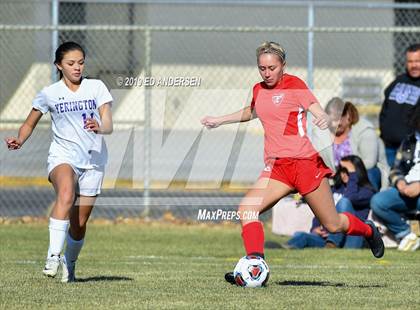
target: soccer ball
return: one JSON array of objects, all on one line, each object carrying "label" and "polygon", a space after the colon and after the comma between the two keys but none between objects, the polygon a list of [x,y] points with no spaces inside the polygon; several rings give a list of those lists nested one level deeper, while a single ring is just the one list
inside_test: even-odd
[{"label": "soccer ball", "polygon": [[256,288],[254,287],[258,287],[265,286],[269,278],[269,268],[267,264],[264,259],[258,256],[245,256],[240,259],[235,267],[234,272],[234,277],[235,281],[238,286]]}]

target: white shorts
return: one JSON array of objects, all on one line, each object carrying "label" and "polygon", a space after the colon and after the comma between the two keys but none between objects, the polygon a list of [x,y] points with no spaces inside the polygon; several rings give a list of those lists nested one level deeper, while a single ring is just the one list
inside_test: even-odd
[{"label": "white shorts", "polygon": [[95,167],[90,169],[77,168],[67,161],[63,160],[55,159],[49,159],[48,164],[48,177],[54,168],[61,164],[66,164],[70,165],[73,169],[77,177],[76,194],[84,196],[88,196],[92,197],[100,194],[104,175],[104,166]]}]

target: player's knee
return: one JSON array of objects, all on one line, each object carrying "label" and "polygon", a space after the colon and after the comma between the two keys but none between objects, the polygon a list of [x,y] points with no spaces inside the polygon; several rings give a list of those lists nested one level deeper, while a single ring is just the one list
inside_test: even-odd
[{"label": "player's knee", "polygon": [[75,197],[73,190],[69,189],[62,189],[64,190],[60,190],[57,196],[57,203],[64,206],[69,207],[71,207],[73,204]]},{"label": "player's knee", "polygon": [[385,205],[383,202],[383,200],[380,194],[375,194],[371,199],[370,203],[370,207],[371,207],[373,213],[377,214],[381,214],[384,210],[385,209]]}]

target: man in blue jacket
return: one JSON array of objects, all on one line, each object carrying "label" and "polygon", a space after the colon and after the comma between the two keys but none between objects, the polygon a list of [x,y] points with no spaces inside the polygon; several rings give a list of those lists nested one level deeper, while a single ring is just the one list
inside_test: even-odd
[{"label": "man in blue jacket", "polygon": [[408,47],[406,51],[406,72],[395,79],[385,90],[385,99],[382,106],[379,118],[379,122],[381,137],[384,142],[389,166],[393,166],[396,152],[402,141],[407,135],[413,132],[413,128],[408,125],[408,120],[415,106],[419,105],[420,91],[420,43]]}]

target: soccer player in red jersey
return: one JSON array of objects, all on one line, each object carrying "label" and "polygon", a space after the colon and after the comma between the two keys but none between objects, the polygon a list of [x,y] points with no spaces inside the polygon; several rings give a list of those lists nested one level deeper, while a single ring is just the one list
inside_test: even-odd
[{"label": "soccer player in red jersey", "polygon": [[[265,167],[259,178],[242,200],[238,210],[240,215],[250,211],[262,213],[275,205],[280,199],[297,190],[302,195],[324,227],[331,233],[343,232],[349,235],[356,235],[365,237],[375,257],[380,258],[384,253],[384,246],[379,231],[371,221],[364,222],[350,213],[337,213],[328,180],[333,173],[324,163],[313,146],[307,134],[306,125],[306,114],[308,110],[314,117],[313,124],[324,130],[329,127],[329,119],[317,100],[302,80],[295,76],[284,73],[286,52],[277,42],[265,42],[256,49],[258,69],[263,81],[253,86],[253,97],[250,105],[235,113],[217,117],[206,116],[200,122],[209,129],[225,124],[249,121],[258,117],[264,129],[264,155]],[[257,219],[244,218],[240,219],[242,224],[242,237],[247,255],[255,255],[264,257],[264,232],[262,223]],[[225,278],[230,282],[234,283],[233,275],[229,273]]]}]

